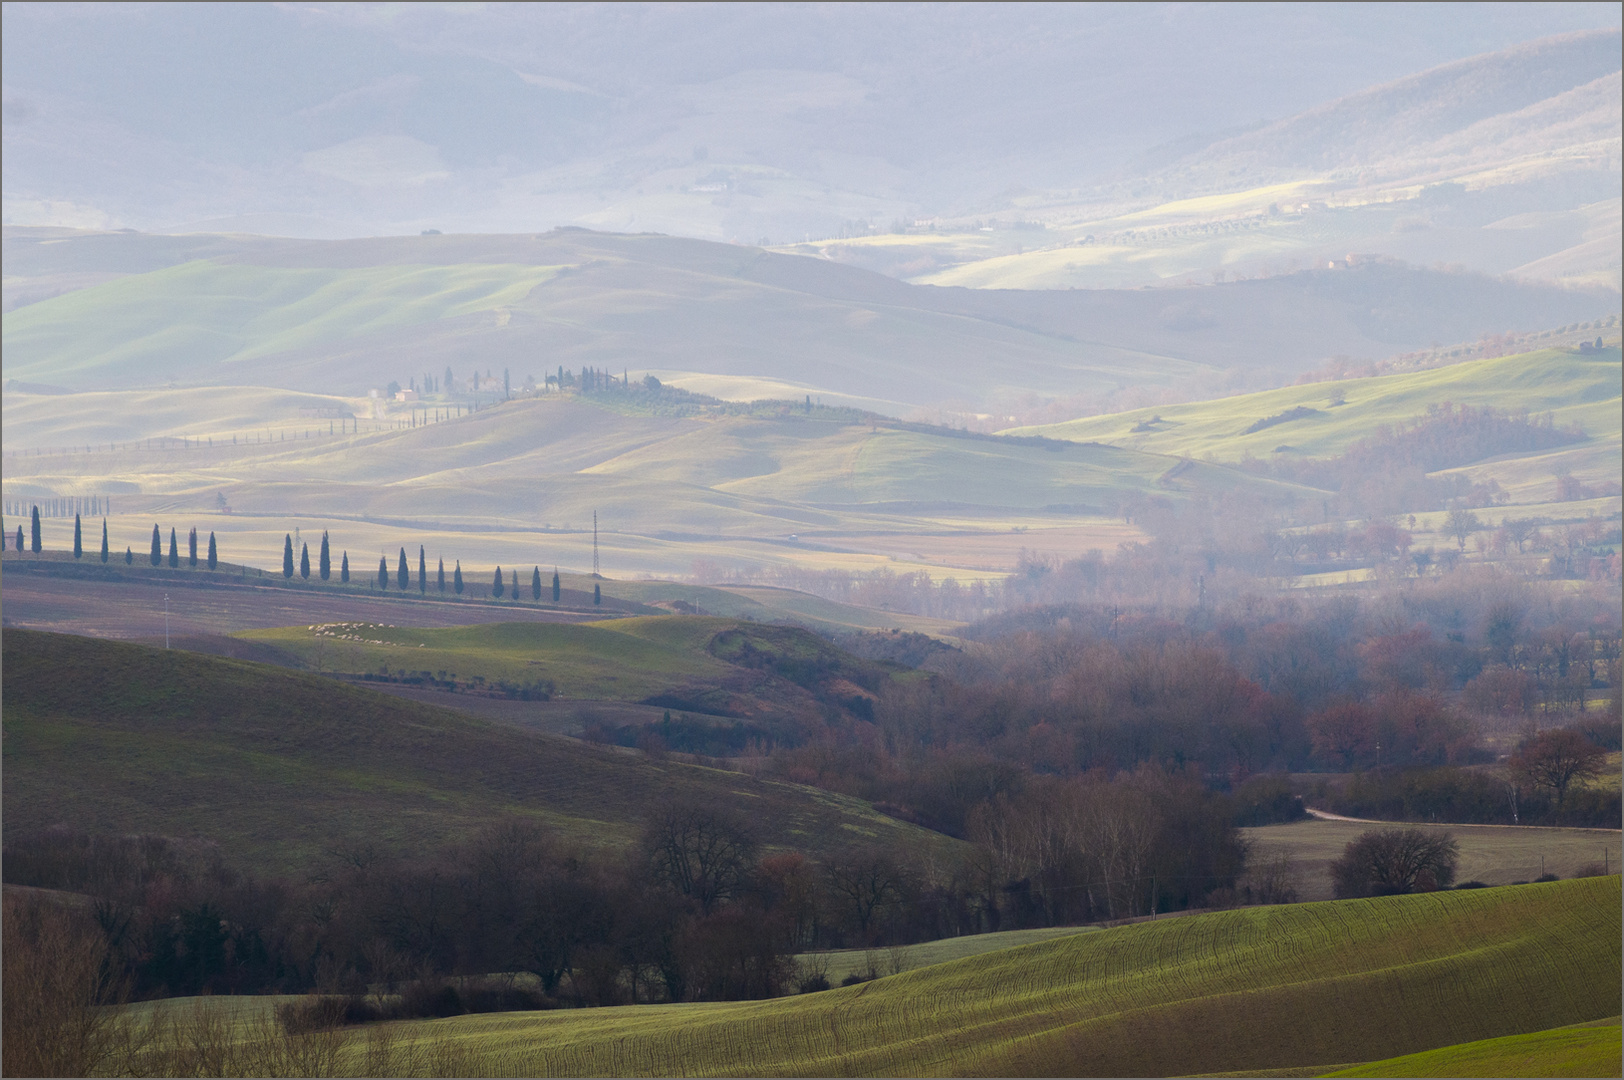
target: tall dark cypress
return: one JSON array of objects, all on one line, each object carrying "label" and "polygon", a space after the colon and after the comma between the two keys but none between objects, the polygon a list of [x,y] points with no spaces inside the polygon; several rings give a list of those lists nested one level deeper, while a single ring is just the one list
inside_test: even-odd
[{"label": "tall dark cypress", "polygon": [[75,519],[73,542],[73,555],[76,560],[82,557],[82,532],[81,519],[80,515],[76,512]]},{"label": "tall dark cypress", "polygon": [[510,572],[509,589],[509,594],[515,602],[520,598],[519,583],[516,570]]},{"label": "tall dark cypress", "polygon": [[380,561],[378,571],[378,587],[382,590],[387,590],[388,586],[388,570],[386,556],[380,556]]},{"label": "tall dark cypress", "polygon": [[446,580],[443,562],[443,557],[439,559],[438,567],[437,582],[438,591],[443,594],[446,588]]},{"label": "tall dark cypress", "polygon": [[[33,554],[40,554],[42,550],[40,513],[38,506],[34,505],[32,509],[30,547]],[[157,528],[155,524],[155,537]]]},{"label": "tall dark cypress", "polygon": [[301,551],[299,569],[301,579],[308,580],[310,573],[310,562],[308,550],[308,544],[301,544]]},{"label": "tall dark cypress", "polygon": [[340,576],[341,583],[346,584],[350,581],[350,573],[346,550],[342,553]]},{"label": "tall dark cypress", "polygon": [[321,541],[319,553],[319,576],[322,581],[329,581],[331,574],[331,565],[328,533],[324,530]]},{"label": "tall dark cypress", "polygon": [[215,570],[218,565],[218,554],[215,533],[211,531],[209,539],[207,558],[207,566],[210,571]]},{"label": "tall dark cypress", "polygon": [[399,588],[404,591],[409,585],[409,569],[404,548],[399,548],[399,556],[397,570],[397,577]]},{"label": "tall dark cypress", "polygon": [[198,564],[198,539],[196,527],[192,527],[189,531],[188,552],[188,561],[191,568],[195,569]]},{"label": "tall dark cypress", "polygon": [[552,579],[552,600],[556,603],[560,601],[561,597],[561,581],[559,573],[556,567]]},{"label": "tall dark cypress", "polygon": [[531,590],[534,600],[539,601],[542,594],[542,582],[538,565],[533,569],[532,586]]},{"label": "tall dark cypress", "polygon": [[499,565],[496,569],[492,589],[494,598],[500,599],[504,595],[505,587],[503,572]]},{"label": "tall dark cypress", "polygon": [[106,565],[109,561],[110,555],[107,521],[104,517],[101,548],[100,552],[101,562]]},{"label": "tall dark cypress", "polygon": [[23,527],[19,524],[16,532],[15,543],[16,551],[20,554],[23,552],[25,543]]},{"label": "tall dark cypress", "polygon": [[420,595],[425,594],[427,581],[426,576],[426,556],[424,548],[420,545],[418,576]]},{"label": "tall dark cypress", "polygon": [[596,583],[594,584],[593,601],[594,605],[601,605],[601,587]]},{"label": "tall dark cypress", "polygon": [[176,530],[172,526],[169,547],[168,563],[171,568],[178,568],[179,562],[178,547]]},{"label": "tall dark cypress", "polygon": [[162,542],[159,527],[155,523],[153,530],[151,542],[150,559],[151,565],[155,567],[160,565],[162,560]]},{"label": "tall dark cypress", "polygon": [[283,558],[283,574],[286,579],[291,579],[294,571],[294,561],[291,534],[285,534],[285,544]]},{"label": "tall dark cypress", "polygon": [[453,582],[453,587],[454,591],[457,595],[461,595],[464,590],[464,583],[460,568],[460,560],[457,560],[455,564]]}]

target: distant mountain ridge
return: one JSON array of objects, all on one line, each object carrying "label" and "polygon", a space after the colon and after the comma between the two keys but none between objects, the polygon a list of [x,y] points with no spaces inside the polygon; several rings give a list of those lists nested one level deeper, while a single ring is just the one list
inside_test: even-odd
[{"label": "distant mountain ridge", "polygon": [[[1402,157],[1424,157],[1453,142],[1458,148],[1463,135],[1489,122],[1522,115],[1528,123],[1540,122],[1549,111],[1590,119],[1612,117],[1615,130],[1620,112],[1619,96],[1606,94],[1608,77],[1620,71],[1621,34],[1616,30],[1595,30],[1562,35],[1451,63],[1362,91],[1255,130],[1212,144],[1187,159],[1193,167],[1209,170],[1239,167],[1325,171],[1374,165]],[[1467,139],[1478,152],[1493,151],[1493,145]]]}]

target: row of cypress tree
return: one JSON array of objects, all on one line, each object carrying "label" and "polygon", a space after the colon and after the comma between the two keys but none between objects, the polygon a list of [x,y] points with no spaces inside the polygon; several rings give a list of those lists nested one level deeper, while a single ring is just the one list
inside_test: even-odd
[{"label": "row of cypress tree", "polygon": [[[406,550],[403,546],[399,550],[396,568],[392,576],[386,556],[380,556],[375,582],[378,589],[388,591],[393,576],[395,587],[408,592],[412,584],[412,573]],[[498,599],[509,596],[516,601],[521,597],[519,578],[515,570],[507,577],[501,567],[497,567],[493,577],[492,596]],[[318,576],[325,581],[331,578],[330,542],[328,534],[324,531],[320,543],[318,559]],[[429,573],[426,562],[426,549],[420,545],[419,549],[416,582],[420,595],[426,595],[429,587]],[[283,576],[290,580],[296,572],[292,535],[285,534],[283,558]],[[296,570],[302,579],[308,580],[311,572],[308,544],[301,544]],[[456,595],[462,595],[466,588],[459,560],[456,560],[449,585]],[[543,595],[543,579],[538,565],[533,570],[530,586],[531,598],[539,603]],[[440,558],[435,578],[436,592],[446,593],[448,582],[443,558]],[[557,603],[561,598],[561,578],[555,566],[551,582],[551,600]],[[347,584],[351,579],[346,549],[341,556],[340,581]],[[601,604],[601,587],[594,585],[594,604]]]},{"label": "row of cypress tree", "polygon": [[[43,552],[39,509],[36,505],[31,512],[31,534],[28,540],[28,548],[34,555]],[[164,557],[160,527],[154,523],[149,557],[152,567],[163,565]],[[81,515],[75,513],[72,554],[76,560],[84,557],[82,521]],[[192,568],[196,568],[199,563],[197,531],[195,527],[189,531],[187,563]],[[177,531],[172,527],[170,533],[167,560],[172,569],[180,566]],[[211,531],[209,535],[206,560],[207,569],[214,570],[218,565],[218,549],[215,534]],[[111,560],[107,519],[103,518],[100,552],[100,561],[105,564]],[[15,549],[19,554],[25,550],[24,528],[19,524],[14,537]],[[127,565],[134,565],[133,549],[127,546],[124,560]]]}]

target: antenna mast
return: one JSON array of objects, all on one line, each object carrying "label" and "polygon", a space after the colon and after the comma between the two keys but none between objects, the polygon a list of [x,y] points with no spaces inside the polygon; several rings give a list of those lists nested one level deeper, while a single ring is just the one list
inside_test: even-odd
[{"label": "antenna mast", "polygon": [[598,523],[596,510],[594,510],[593,521],[593,578],[601,578],[598,542]]}]

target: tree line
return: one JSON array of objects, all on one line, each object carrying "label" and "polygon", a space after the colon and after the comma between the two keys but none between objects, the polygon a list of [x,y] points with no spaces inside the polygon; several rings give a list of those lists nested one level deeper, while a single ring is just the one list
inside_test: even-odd
[{"label": "tree line", "polygon": [[[25,542],[24,529],[19,524],[13,538],[14,551],[21,555],[25,550],[36,555],[43,552],[40,508],[34,506],[31,513],[29,534]],[[166,562],[164,543],[160,527],[155,522],[152,532],[148,560],[151,566],[158,567]],[[85,558],[85,552],[82,516],[75,512],[73,537],[71,550],[74,560]],[[200,565],[198,530],[194,527],[188,531],[186,565],[194,569]],[[167,565],[177,569],[182,563],[176,529],[171,527],[168,540]],[[218,543],[212,530],[209,534],[203,562],[209,570],[216,570],[219,564]],[[107,520],[103,517],[98,560],[104,564],[110,563],[112,557]],[[135,563],[134,548],[128,545],[122,559],[127,566]]]},{"label": "tree line", "polygon": [[295,879],[263,878],[233,866],[210,846],[155,837],[99,836],[58,829],[6,841],[5,881],[93,896],[94,928],[116,972],[138,997],[270,992],[395,993],[416,979],[526,972],[537,992],[526,1007],[755,998],[820,988],[819,972],[794,962],[797,955],[832,948],[883,947],[991,930],[1181,910],[1235,885],[1246,851],[1222,807],[1189,778],[1142,772],[1131,779],[1090,781],[1073,789],[1025,796],[1051,810],[1035,833],[1023,808],[993,799],[979,812],[975,847],[957,861],[922,862],[910,851],[859,845],[817,856],[767,849],[749,818],[711,803],[673,797],[644,820],[637,842],[618,853],[578,849],[531,821],[501,821],[441,850],[395,860],[365,847],[332,852],[320,870]]},{"label": "tree line", "polygon": [[[368,579],[368,585],[384,592],[392,587],[406,593],[415,586],[420,595],[427,595],[431,588],[438,594],[460,596],[474,587],[466,581],[459,560],[455,560],[449,579],[442,556],[431,578],[426,558],[426,548],[420,544],[416,562],[415,578],[405,547],[400,547],[393,572],[386,555],[381,555],[375,576]],[[309,544],[301,542],[296,561],[293,534],[285,535],[282,556],[282,577],[291,580],[296,574],[307,582],[312,574]],[[532,600],[539,603],[547,594],[555,604],[562,599],[562,581],[556,566],[545,591],[542,571],[535,565],[530,576],[527,590]],[[499,565],[495,569],[489,589],[493,599],[510,598],[516,602],[522,598],[520,579],[517,570],[506,573]],[[319,545],[315,572],[319,580],[329,581],[333,573],[329,534],[324,530]],[[341,553],[338,575],[341,584],[351,583],[350,566],[346,549]],[[601,586],[594,584],[593,603],[602,605]]]}]

